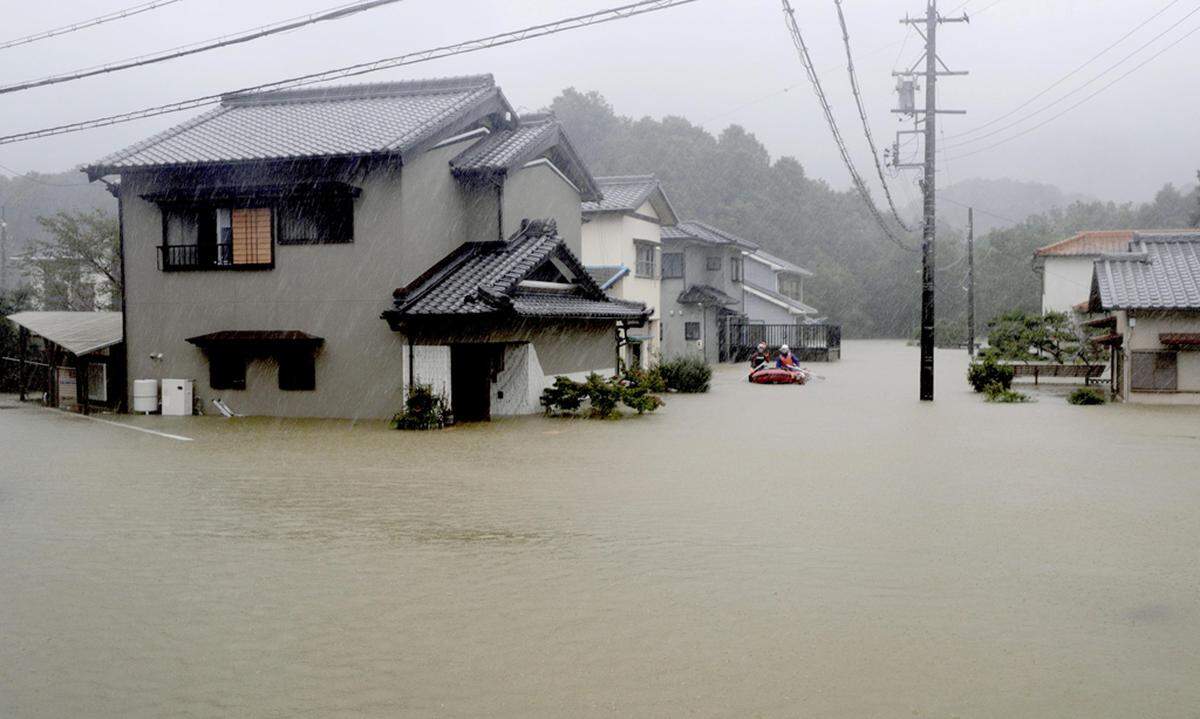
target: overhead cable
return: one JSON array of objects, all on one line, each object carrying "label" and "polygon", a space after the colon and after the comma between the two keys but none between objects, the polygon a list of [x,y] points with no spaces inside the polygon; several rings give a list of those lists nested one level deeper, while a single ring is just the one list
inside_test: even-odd
[{"label": "overhead cable", "polygon": [[103,15],[56,28],[5,41],[0,41],[0,50],[27,44],[129,17],[175,3],[181,0],[152,0],[143,3]]}]

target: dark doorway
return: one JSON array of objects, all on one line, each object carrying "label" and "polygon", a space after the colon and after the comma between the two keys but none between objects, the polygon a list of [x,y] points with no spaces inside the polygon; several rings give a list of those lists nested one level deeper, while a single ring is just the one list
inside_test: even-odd
[{"label": "dark doorway", "polygon": [[490,409],[491,389],[496,371],[495,364],[496,346],[487,344],[462,344],[451,346],[451,401],[455,422],[478,422],[491,420]]}]

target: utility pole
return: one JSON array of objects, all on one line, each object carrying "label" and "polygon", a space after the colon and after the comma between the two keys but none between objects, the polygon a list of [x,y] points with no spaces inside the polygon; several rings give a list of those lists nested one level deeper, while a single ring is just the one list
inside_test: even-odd
[{"label": "utility pole", "polygon": [[0,207],[0,290],[7,286],[8,261],[6,207]]},{"label": "utility pole", "polygon": [[[914,26],[926,42],[924,55],[925,71],[918,74],[919,59],[908,71],[892,73],[902,79],[899,86],[901,108],[892,112],[913,115],[916,126],[910,134],[920,134],[919,125],[924,122],[924,163],[901,164],[899,158],[899,138],[893,150],[893,158],[897,167],[922,167],[924,171],[922,186],[924,197],[924,223],[922,249],[920,399],[925,402],[934,400],[935,293],[936,187],[936,131],[938,114],[964,114],[963,111],[941,110],[937,108],[937,77],[944,75],[966,75],[961,71],[951,71],[937,55],[936,47],[938,26],[943,23],[970,21],[966,14],[956,18],[943,18],[938,13],[936,0],[927,0],[925,18],[903,18],[901,24]],[[925,82],[925,109],[918,111],[910,95],[915,89],[915,82],[905,82],[914,79],[919,74],[923,74]]]},{"label": "utility pole", "polygon": [[974,357],[975,349],[975,298],[974,245],[974,235],[973,208],[968,208],[968,281],[967,298],[968,306],[967,321],[968,325],[967,329],[968,351],[969,357]]}]

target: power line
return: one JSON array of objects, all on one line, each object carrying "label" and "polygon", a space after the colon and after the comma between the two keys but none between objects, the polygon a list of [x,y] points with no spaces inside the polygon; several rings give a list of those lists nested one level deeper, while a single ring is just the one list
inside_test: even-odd
[{"label": "power line", "polygon": [[1063,117],[1128,77],[1193,35],[1200,31],[1200,26],[1197,26],[1136,66],[1071,106],[1039,123],[1016,134],[985,147],[958,155],[949,159],[956,160],[973,156],[1008,143],[1035,131],[1059,118]]},{"label": "power line", "polygon": [[258,92],[299,87],[329,80],[341,79],[515,43],[526,40],[622,19],[692,3],[698,0],[641,0],[643,1],[482,38],[331,70],[313,73],[243,88],[230,93],[214,94],[118,114],[51,127],[0,136],[0,145],[82,131],[201,107],[218,103],[226,95]]},{"label": "power line", "polygon": [[807,47],[795,19],[789,0],[782,0],[785,20],[802,63],[816,94],[839,151],[854,184],[871,213],[890,241],[905,250],[915,252],[916,248],[910,247],[897,237],[872,199],[870,192],[850,157],[849,153],[820,82]]},{"label": "power line", "polygon": [[0,50],[6,49],[61,35],[129,17],[175,3],[181,0],[152,0],[144,3],[93,18],[11,40],[0,42]]},{"label": "power line", "polygon": [[12,168],[5,165],[0,165],[0,169],[9,175],[11,180],[22,180],[49,187],[86,187],[92,183],[85,181],[81,183],[60,183],[45,181],[40,179],[32,172],[23,174]]},{"label": "power line", "polygon": [[385,5],[392,4],[401,0],[360,0],[353,3],[288,19],[235,34],[231,34],[158,52],[33,80],[0,86],[0,94],[4,94],[71,81],[157,63],[251,41],[325,21],[337,20]]},{"label": "power line", "polygon": [[875,168],[892,215],[898,224],[907,232],[912,231],[901,217],[898,211],[883,170],[879,155],[861,95],[861,90],[854,66],[848,30],[843,11],[841,0],[834,0],[840,25],[842,30],[847,59],[847,66],[852,90]]},{"label": "power line", "polygon": [[955,149],[979,142],[1013,128],[1067,100],[1101,79],[1106,75],[1119,67],[1181,25],[1195,14],[1200,13],[1200,6],[1198,6],[1151,39],[1080,86],[1046,105],[1016,120],[988,133],[944,147],[943,151]]}]

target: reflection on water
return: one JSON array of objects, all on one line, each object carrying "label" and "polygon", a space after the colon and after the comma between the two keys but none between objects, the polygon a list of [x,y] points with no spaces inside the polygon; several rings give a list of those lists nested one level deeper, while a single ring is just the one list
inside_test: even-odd
[{"label": "reflection on water", "polygon": [[180,443],[28,408],[0,413],[0,627],[0,716],[590,716],[1192,716],[1200,701],[1200,471],[1196,410],[1125,407],[1076,408],[1049,392],[1027,406],[986,406],[966,391],[961,353],[941,355],[938,403],[916,403],[916,350],[889,343],[847,343],[846,361],[820,370],[828,379],[802,388],[749,386],[736,368],[719,371],[709,396],[671,397],[661,414],[616,423],[522,418],[439,433],[396,433],[371,423],[152,418],[128,420],[196,438]]}]

